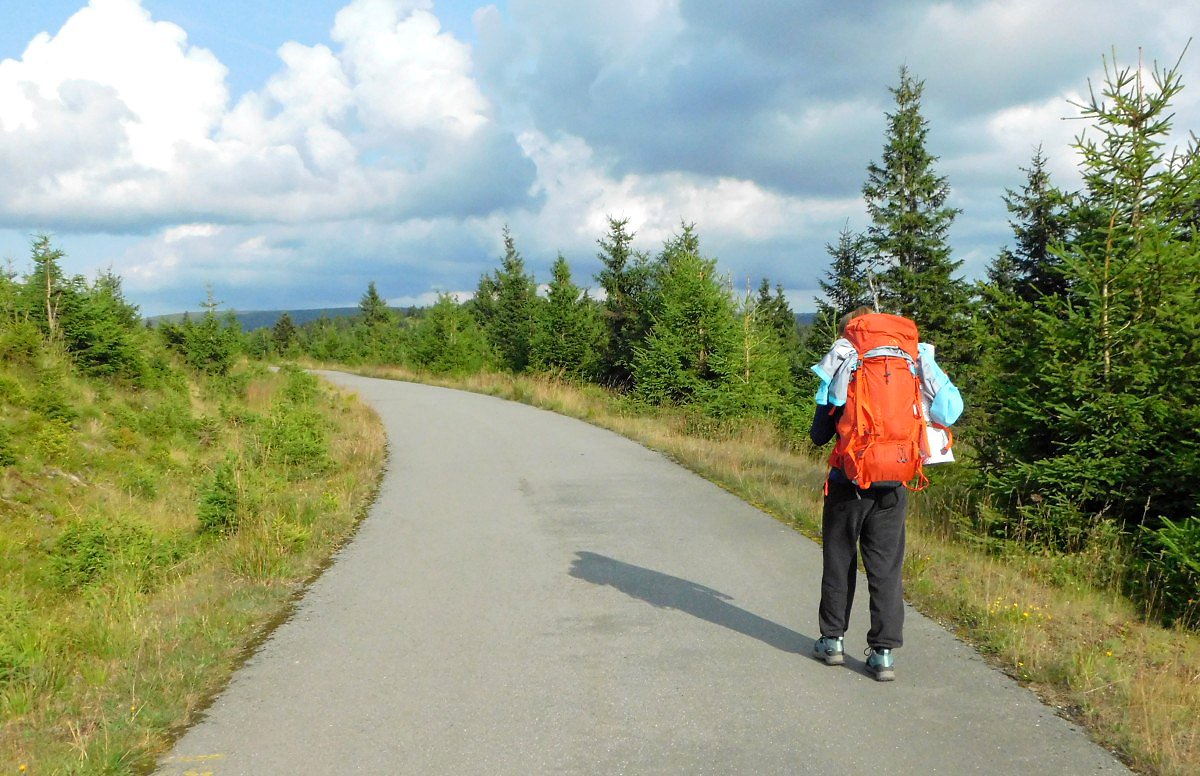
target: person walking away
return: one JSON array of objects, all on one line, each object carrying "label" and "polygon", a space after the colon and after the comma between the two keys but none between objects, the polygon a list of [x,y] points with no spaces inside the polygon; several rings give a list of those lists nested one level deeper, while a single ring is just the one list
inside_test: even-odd
[{"label": "person walking away", "polygon": [[[810,436],[818,448],[836,437],[826,484],[822,520],[823,564],[818,618],[821,636],[814,644],[814,657],[830,665],[844,664],[844,639],[853,603],[860,554],[868,583],[870,626],[867,634],[866,667],[878,682],[895,679],[894,650],[902,646],[904,613],[902,579],[908,489],[920,489],[928,482],[922,471],[924,460],[952,460],[948,428],[963,411],[960,393],[933,360],[933,347],[918,342],[916,325],[911,320],[862,307],[847,314],[840,323],[840,337],[813,371],[821,378]],[[940,440],[939,448],[931,451],[931,439]]]}]

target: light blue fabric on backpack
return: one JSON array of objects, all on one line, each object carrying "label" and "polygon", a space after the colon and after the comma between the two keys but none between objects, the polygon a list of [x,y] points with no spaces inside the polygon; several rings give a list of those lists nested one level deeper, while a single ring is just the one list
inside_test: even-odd
[{"label": "light blue fabric on backpack", "polygon": [[928,402],[928,410],[929,420],[945,426],[950,426],[959,418],[964,408],[963,400],[959,390],[935,361],[933,345],[926,343],[918,343],[918,367],[921,378],[923,396]]},{"label": "light blue fabric on backpack", "polygon": [[[934,345],[919,342],[917,368],[921,381],[922,394],[928,406],[929,420],[945,426],[951,426],[960,416],[964,408],[962,394],[936,362]],[[845,404],[850,379],[858,364],[858,355],[853,345],[846,339],[838,338],[829,351],[811,370],[821,379],[815,397],[817,405],[838,407]]]},{"label": "light blue fabric on backpack", "polygon": [[838,338],[833,344],[829,352],[815,365],[810,368],[820,379],[815,401],[819,405],[843,406],[845,404],[849,380],[858,363],[857,351],[851,343],[844,338]]}]

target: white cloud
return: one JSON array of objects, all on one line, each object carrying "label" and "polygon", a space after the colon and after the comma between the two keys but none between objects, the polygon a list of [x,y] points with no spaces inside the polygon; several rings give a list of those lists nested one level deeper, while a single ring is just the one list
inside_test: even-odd
[{"label": "white cloud", "polygon": [[355,0],[338,13],[331,35],[338,49],[287,42],[279,48],[281,67],[259,91],[248,93],[230,109],[223,65],[209,52],[188,44],[186,33],[176,25],[154,21],[138,0],[93,0],[54,35],[40,34],[20,59],[0,62],[0,172],[7,183],[0,192],[0,222],[131,229],[192,220],[309,222],[372,213],[381,218],[400,219],[422,211],[429,202],[447,202],[465,180],[477,184],[466,206],[483,212],[513,200],[508,183],[529,173],[520,167],[515,140],[493,125],[489,105],[471,76],[470,48],[442,31],[429,3],[404,0]]},{"label": "white cloud", "polygon": [[128,138],[129,162],[158,170],[170,170],[177,143],[203,143],[225,108],[229,96],[223,81],[227,71],[208,50],[186,46],[186,33],[176,25],[153,21],[148,12],[132,0],[94,0],[86,7],[71,17],[55,37],[42,33],[31,42],[21,60],[4,60],[0,65],[0,127],[9,132],[17,128],[36,130],[45,125],[39,118],[38,101],[61,101],[69,108],[86,109],[95,97],[71,101],[71,90],[81,83],[107,87],[129,113],[123,124]]},{"label": "white cloud", "polygon": [[856,217],[863,209],[859,198],[806,198],[776,193],[750,180],[675,172],[655,174],[627,174],[615,176],[581,138],[566,136],[554,141],[532,130],[521,135],[521,145],[538,166],[537,191],[545,197],[545,207],[517,222],[518,245],[525,232],[544,256],[558,249],[583,249],[591,246],[608,231],[607,217],[628,218],[641,246],[657,249],[662,242],[678,232],[683,222],[695,223],[706,245],[760,245],[806,238],[826,240],[846,219]]},{"label": "white cloud", "polygon": [[470,49],[450,35],[442,33],[430,0],[355,0],[337,14],[331,37],[342,45],[344,67],[352,79],[360,115],[366,126],[388,138],[398,131],[406,133],[423,130],[451,134],[456,140],[467,137],[488,122],[488,104],[470,75]]}]

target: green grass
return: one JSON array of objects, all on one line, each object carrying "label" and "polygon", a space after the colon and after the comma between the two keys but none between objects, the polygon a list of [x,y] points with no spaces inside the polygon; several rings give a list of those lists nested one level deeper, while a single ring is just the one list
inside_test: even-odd
[{"label": "green grass", "polygon": [[0,772],[43,774],[121,774],[146,772],[171,739],[225,682],[245,650],[288,606],[294,594],[349,536],[371,501],[382,469],[385,441],[377,419],[351,396],[328,389],[303,372],[243,365],[231,380],[191,382],[179,373],[169,386],[135,391],[81,379],[50,359],[37,368],[12,366],[0,373],[0,406],[7,434],[0,436],[7,462],[0,468]]}]

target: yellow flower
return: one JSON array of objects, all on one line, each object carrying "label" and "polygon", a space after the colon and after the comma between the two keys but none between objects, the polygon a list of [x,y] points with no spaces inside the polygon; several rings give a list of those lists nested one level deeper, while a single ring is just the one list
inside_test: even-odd
[{"label": "yellow flower", "polygon": [[1113,652],[1110,650],[1109,649],[1106,653],[1106,656],[1111,657],[1113,656]]}]

